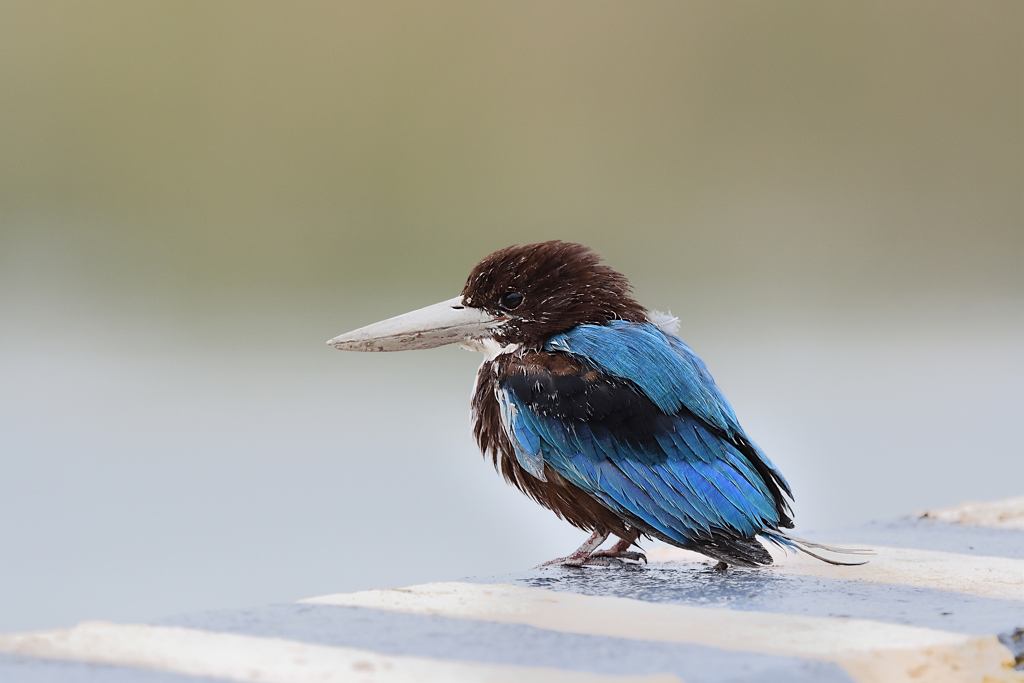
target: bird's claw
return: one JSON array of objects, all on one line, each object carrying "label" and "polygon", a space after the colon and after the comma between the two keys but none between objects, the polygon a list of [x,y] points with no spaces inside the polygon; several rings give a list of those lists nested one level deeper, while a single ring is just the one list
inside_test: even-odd
[{"label": "bird's claw", "polygon": [[627,560],[638,563],[641,562],[648,565],[648,561],[644,552],[631,551],[599,550],[592,554],[587,560],[586,564],[599,564],[592,561],[596,558],[605,558],[623,560]]},{"label": "bird's claw", "polygon": [[537,569],[546,567],[559,566],[567,566],[578,567],[583,565],[588,558],[579,558],[571,556],[552,559],[537,566]]},{"label": "bird's claw", "polygon": [[609,532],[602,528],[596,528],[588,540],[569,556],[558,558],[541,564],[537,568],[553,566],[565,566],[580,567],[584,565],[601,566],[617,566],[623,564],[627,561],[647,564],[647,559],[643,552],[628,551],[636,539],[635,535],[629,538],[621,538],[617,543],[607,550],[600,550],[600,545],[609,537]]},{"label": "bird's claw", "polygon": [[647,559],[644,553],[640,552],[630,551],[598,550],[587,556],[572,555],[551,560],[540,565],[536,568],[556,566],[580,567],[585,565],[590,566],[618,566],[624,564],[628,561],[647,564]]}]

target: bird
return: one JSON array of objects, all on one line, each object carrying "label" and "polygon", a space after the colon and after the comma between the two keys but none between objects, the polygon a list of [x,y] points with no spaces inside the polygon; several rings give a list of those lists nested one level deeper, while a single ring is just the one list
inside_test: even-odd
[{"label": "bird", "polygon": [[[774,560],[761,539],[787,550],[802,552],[832,564],[855,564],[825,558],[814,551],[860,552],[826,546],[792,536],[792,491],[783,474],[745,432],[703,361],[676,334],[679,322],[674,316],[646,310],[633,296],[628,278],[607,265],[595,251],[581,244],[556,240],[499,249],[473,266],[460,296],[354,330],[326,342],[339,350],[379,352],[434,348],[451,343],[483,354],[471,398],[471,428],[479,449],[506,481],[566,522],[592,535],[575,551],[540,566],[572,566],[647,563],[639,539],[654,539],[710,557],[717,568],[769,566]],[[618,539],[609,549],[600,549],[611,535]]]}]

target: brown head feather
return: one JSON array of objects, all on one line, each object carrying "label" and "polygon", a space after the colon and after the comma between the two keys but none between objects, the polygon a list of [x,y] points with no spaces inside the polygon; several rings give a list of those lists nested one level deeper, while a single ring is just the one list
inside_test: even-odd
[{"label": "brown head feather", "polygon": [[[548,337],[566,331],[580,324],[602,324],[615,319],[638,322],[647,321],[646,310],[631,296],[631,286],[625,277],[610,267],[600,264],[601,257],[585,245],[556,241],[521,246],[513,246],[497,251],[483,259],[472,271],[462,292],[465,305],[484,309],[492,313],[508,317],[509,321],[495,335],[499,342],[521,344],[529,348],[539,348]],[[522,294],[521,304],[511,307],[503,304],[508,293]]]}]

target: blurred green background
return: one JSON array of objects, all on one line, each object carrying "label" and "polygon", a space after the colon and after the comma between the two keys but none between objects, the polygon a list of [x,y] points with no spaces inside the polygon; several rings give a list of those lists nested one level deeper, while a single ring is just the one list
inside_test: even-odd
[{"label": "blurred green background", "polygon": [[375,289],[446,278],[502,245],[559,237],[588,242],[637,279],[666,282],[703,296],[840,305],[883,302],[906,294],[1015,295],[1020,294],[1022,182],[1022,6],[1014,1],[990,3],[590,3],[327,3],[173,2],[5,3],[0,46],[3,139],[0,185],[5,255],[16,256],[17,240],[42,241],[66,258],[60,269],[101,290],[142,287],[175,294],[186,309],[198,299],[256,298],[253,291]]},{"label": "blurred green background", "polygon": [[455,295],[475,261],[506,245],[557,238],[588,243],[634,281],[640,301],[682,317],[682,335],[707,361],[748,429],[794,482],[800,527],[858,522],[975,497],[1018,494],[1024,376],[1024,4],[1008,2],[644,2],[271,3],[267,2],[1,2],[0,10],[0,630],[52,626],[85,618],[128,618],[523,568],[571,549],[577,534],[505,487],[476,457],[464,420],[476,358],[453,349],[386,357],[336,354],[322,341],[354,327]]}]

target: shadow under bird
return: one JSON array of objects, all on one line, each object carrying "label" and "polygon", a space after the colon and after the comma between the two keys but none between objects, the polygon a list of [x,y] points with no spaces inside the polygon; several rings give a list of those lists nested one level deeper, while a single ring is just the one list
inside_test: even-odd
[{"label": "shadow under bird", "polygon": [[[460,296],[350,332],[327,342],[338,349],[353,351],[399,351],[455,344],[484,354],[472,398],[472,429],[479,447],[508,482],[561,518],[592,535],[576,552],[546,564],[581,565],[646,560],[642,553],[629,550],[642,535],[706,555],[725,565],[756,566],[772,564],[772,557],[757,538],[837,564],[812,552],[809,548],[851,553],[789,536],[791,489],[782,474],[745,432],[701,359],[676,335],[677,319],[648,311],[633,298],[627,278],[601,262],[597,254],[583,245],[555,241],[500,249],[474,266]],[[609,549],[599,549],[611,534],[620,540]]]}]

